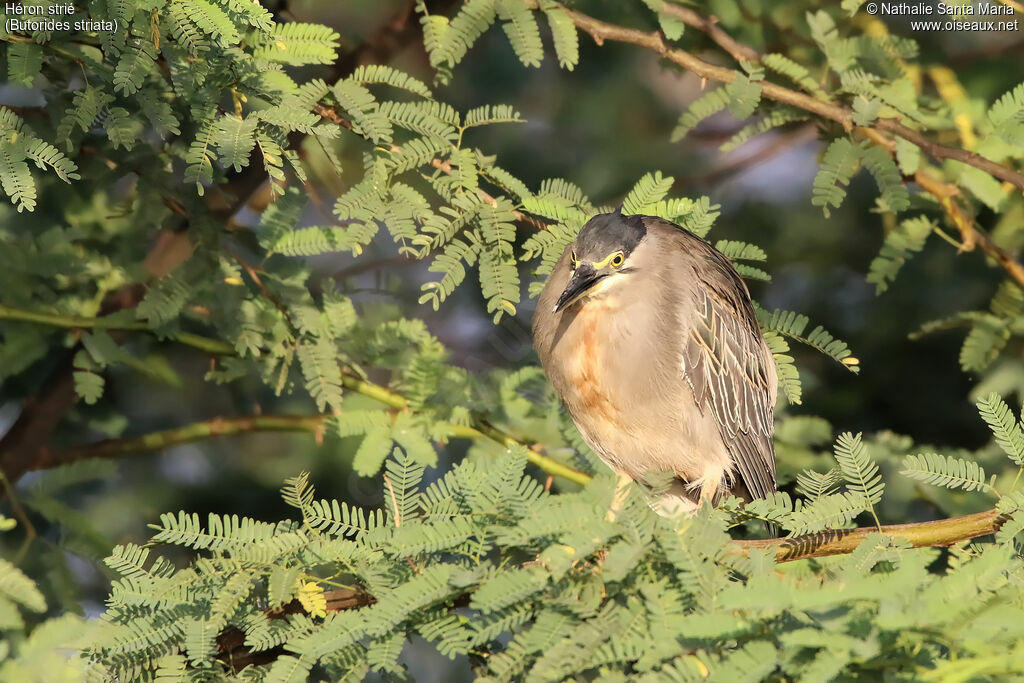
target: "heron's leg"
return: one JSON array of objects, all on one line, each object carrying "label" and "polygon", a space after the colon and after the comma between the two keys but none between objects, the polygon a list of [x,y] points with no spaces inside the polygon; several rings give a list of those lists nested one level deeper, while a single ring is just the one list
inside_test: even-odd
[{"label": "heron's leg", "polygon": [[629,475],[622,472],[616,472],[616,484],[615,491],[611,505],[606,515],[606,521],[614,521],[618,514],[623,508],[629,493],[629,487],[634,481]]},{"label": "heron's leg", "polygon": [[709,505],[713,505],[720,485],[720,480],[708,479],[702,483],[700,490],[699,504],[702,505],[706,503]]}]

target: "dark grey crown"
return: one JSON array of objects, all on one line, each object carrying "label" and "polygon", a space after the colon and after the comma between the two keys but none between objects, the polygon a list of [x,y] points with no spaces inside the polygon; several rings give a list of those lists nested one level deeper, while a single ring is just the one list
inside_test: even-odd
[{"label": "dark grey crown", "polygon": [[627,257],[645,237],[647,231],[641,215],[622,215],[621,209],[611,213],[599,214],[590,219],[581,230],[576,240],[576,244],[578,255],[594,256],[598,258],[602,258],[613,251],[621,249]]}]

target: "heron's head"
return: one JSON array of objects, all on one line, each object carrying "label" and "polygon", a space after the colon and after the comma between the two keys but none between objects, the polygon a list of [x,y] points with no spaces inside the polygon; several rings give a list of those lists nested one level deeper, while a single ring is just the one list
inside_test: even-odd
[{"label": "heron's head", "polygon": [[596,215],[587,222],[569,248],[571,275],[554,308],[555,313],[585,298],[606,292],[620,284],[637,270],[637,264],[631,261],[631,257],[648,234],[641,215],[623,215],[620,210],[612,213]]}]

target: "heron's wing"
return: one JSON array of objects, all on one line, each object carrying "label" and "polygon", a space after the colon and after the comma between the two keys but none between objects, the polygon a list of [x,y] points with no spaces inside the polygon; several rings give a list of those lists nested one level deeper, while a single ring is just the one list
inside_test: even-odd
[{"label": "heron's wing", "polygon": [[688,252],[694,259],[694,270],[699,282],[688,305],[688,328],[683,347],[683,371],[701,411],[709,407],[718,424],[722,438],[734,460],[743,483],[753,498],[762,498],[776,490],[772,412],[777,388],[774,364],[759,329],[746,287],[726,257],[702,241],[687,233],[691,240],[700,244],[688,244]]}]

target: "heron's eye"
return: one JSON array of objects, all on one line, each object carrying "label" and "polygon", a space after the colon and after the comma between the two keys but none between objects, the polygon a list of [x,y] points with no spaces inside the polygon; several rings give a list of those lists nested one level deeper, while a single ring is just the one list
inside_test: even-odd
[{"label": "heron's eye", "polygon": [[623,264],[624,260],[624,256],[622,252],[618,252],[614,254],[610,262],[613,267],[618,268]]},{"label": "heron's eye", "polygon": [[574,271],[577,268],[578,264],[578,260],[576,255],[575,252],[571,252],[570,261],[571,267]]}]

